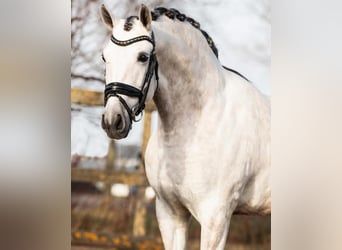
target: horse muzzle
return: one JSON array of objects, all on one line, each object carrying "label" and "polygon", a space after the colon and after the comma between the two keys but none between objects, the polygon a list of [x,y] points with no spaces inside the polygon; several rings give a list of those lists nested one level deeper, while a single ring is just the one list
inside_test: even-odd
[{"label": "horse muzzle", "polygon": [[117,98],[110,98],[106,106],[103,115],[102,113],[102,118],[101,125],[107,134],[109,138],[114,139],[121,139],[126,138],[131,128],[132,124],[131,120],[129,116],[125,110],[121,107],[121,103],[119,101],[115,100]]}]

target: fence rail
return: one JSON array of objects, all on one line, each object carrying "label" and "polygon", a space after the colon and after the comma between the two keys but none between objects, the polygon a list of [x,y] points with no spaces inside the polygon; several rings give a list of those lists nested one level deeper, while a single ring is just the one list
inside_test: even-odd
[{"label": "fence rail", "polygon": [[103,182],[107,184],[120,183],[145,187],[149,185],[148,184],[145,175],[142,173],[131,173],[112,171],[103,170],[95,169],[89,169],[71,168],[71,177],[72,181],[91,182]]},{"label": "fence rail", "polygon": [[[71,91],[71,101],[72,103],[84,105],[89,106],[103,106],[104,102],[104,96],[103,92],[88,90],[77,88],[72,88]],[[152,112],[156,110],[156,106],[155,105],[152,101],[147,103],[145,108],[145,112],[148,113]]]},{"label": "fence rail", "polygon": [[[73,232],[72,237],[72,245],[93,246],[99,246],[120,249],[163,249],[161,243],[145,239],[146,231],[146,205],[144,199],[144,187],[148,186],[144,171],[143,164],[140,164],[140,168],[137,172],[129,173],[113,171],[112,167],[116,156],[115,147],[115,141],[110,140],[107,158],[106,169],[102,170],[98,169],[91,169],[71,168],[71,181],[94,182],[104,182],[106,187],[107,192],[105,192],[104,203],[110,202],[110,186],[114,183],[121,183],[129,185],[139,186],[137,195],[138,199],[134,213],[134,219],[132,231],[132,235],[129,239],[124,237],[122,238],[114,236],[110,238],[99,232]],[[102,106],[104,102],[104,96],[103,92],[87,90],[76,88],[71,88],[71,102],[77,104],[88,106]],[[148,102],[145,108],[144,115],[144,127],[143,138],[141,148],[142,155],[143,155],[150,135],[151,125],[151,113],[157,109],[153,102]]]},{"label": "fence rail", "polygon": [[76,88],[72,88],[71,91],[71,102],[73,103],[90,106],[99,106],[103,105],[104,101],[104,95],[102,92],[87,90]]}]

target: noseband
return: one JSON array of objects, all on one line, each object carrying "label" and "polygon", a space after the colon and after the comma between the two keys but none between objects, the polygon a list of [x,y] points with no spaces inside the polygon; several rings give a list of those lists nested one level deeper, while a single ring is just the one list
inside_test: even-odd
[{"label": "noseband", "polygon": [[[114,44],[121,46],[127,46],[137,42],[143,41],[145,40],[151,43],[153,47],[149,57],[149,62],[147,70],[141,89],[132,86],[124,83],[118,82],[111,82],[105,86],[104,97],[104,103],[105,107],[109,98],[113,96],[118,98],[119,100],[125,108],[130,117],[131,121],[139,121],[136,118],[143,110],[145,107],[145,103],[148,92],[154,71],[157,82],[157,88],[159,79],[158,74],[158,63],[155,52],[155,41],[153,31],[151,38],[145,35],[136,37],[131,39],[122,41],[118,40],[112,35],[111,40]],[[134,107],[130,108],[124,99],[120,95],[138,98],[138,104]]]}]

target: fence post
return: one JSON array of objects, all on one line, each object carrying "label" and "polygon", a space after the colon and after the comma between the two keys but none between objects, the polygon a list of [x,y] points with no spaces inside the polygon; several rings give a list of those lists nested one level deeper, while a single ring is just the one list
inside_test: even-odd
[{"label": "fence post", "polygon": [[144,187],[140,187],[138,188],[137,197],[135,211],[133,225],[133,236],[137,237],[146,235],[146,231],[145,227],[146,223],[146,216],[147,210],[146,212],[145,196]]},{"label": "fence post", "polygon": [[[107,174],[112,171],[113,171],[113,166],[115,159],[116,156],[115,151],[115,144],[114,140],[110,140],[109,144],[107,157],[106,162],[106,166],[105,166]],[[103,201],[102,206],[104,209],[109,209],[112,198],[111,195],[111,188],[112,184],[110,183],[105,183],[105,188],[104,197]]]},{"label": "fence post", "polygon": [[[134,218],[133,227],[133,235],[136,236],[144,236],[146,235],[146,231],[145,227],[146,223],[146,215],[147,213],[145,197],[145,190],[142,186],[138,188],[137,196],[137,200]],[[144,129],[142,141],[141,154],[142,163],[141,166],[142,166],[139,170],[141,174],[145,174],[144,171],[144,156],[149,138],[151,133],[151,117],[152,111],[151,104],[146,107],[144,114]]]},{"label": "fence post", "polygon": [[[148,141],[150,137],[151,131],[151,123],[152,111],[148,110],[146,110],[144,114],[144,127],[142,145],[142,158],[144,161],[144,157]],[[144,167],[144,164],[143,165]]]}]

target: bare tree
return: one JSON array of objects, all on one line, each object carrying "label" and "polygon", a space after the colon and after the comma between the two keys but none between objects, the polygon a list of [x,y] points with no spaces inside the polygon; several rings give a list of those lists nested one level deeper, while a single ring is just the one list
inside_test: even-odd
[{"label": "bare tree", "polygon": [[[108,39],[109,32],[100,21],[99,10],[102,3],[96,0],[72,0],[71,5],[71,81],[74,82],[78,81],[80,85],[96,83],[104,83],[104,65],[101,59],[101,53],[104,45]],[[117,0],[113,1],[105,1],[106,7],[117,16],[124,17],[137,13],[140,5],[139,0],[134,0],[124,1]],[[152,8],[160,5],[164,5],[171,1],[153,0],[147,4]]]},{"label": "bare tree", "polygon": [[106,33],[105,29],[101,29],[102,27],[98,16],[96,18],[95,11],[98,7],[99,3],[94,0],[85,0],[83,1],[71,0],[72,7],[71,28],[71,76],[72,80],[77,79],[81,79],[85,81],[94,81],[103,82],[103,78],[101,74],[103,67],[100,60],[100,43],[99,39]]}]

